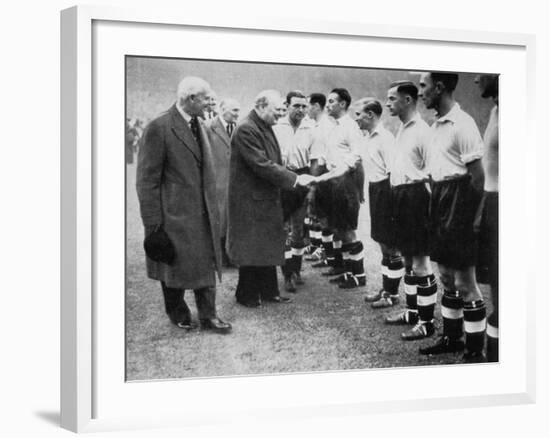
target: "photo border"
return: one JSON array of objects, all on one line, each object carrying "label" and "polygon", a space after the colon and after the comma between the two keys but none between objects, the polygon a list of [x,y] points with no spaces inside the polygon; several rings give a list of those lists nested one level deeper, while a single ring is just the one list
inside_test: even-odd
[{"label": "photo border", "polygon": [[[79,6],[62,11],[61,18],[61,249],[61,427],[80,432],[118,429],[185,425],[190,423],[182,418],[171,421],[152,419],[123,418],[114,420],[93,419],[95,360],[94,354],[93,316],[96,309],[93,294],[95,275],[93,257],[96,195],[93,190],[94,159],[92,151],[92,110],[93,106],[92,23],[97,20],[155,24],[185,25],[206,28],[215,28],[326,34],[359,37],[372,37],[515,46],[525,49],[527,60],[527,144],[534,145],[534,117],[528,113],[534,109],[535,37],[531,35],[407,27],[321,21],[307,21],[290,18],[254,17],[232,18],[229,24],[227,18],[210,14],[206,17],[193,11],[150,9],[142,11],[109,7]],[[316,408],[317,415],[363,414],[367,408],[372,413],[420,409],[432,409],[530,403],[535,401],[535,306],[528,306],[526,356],[528,365],[525,392],[477,397],[458,397],[424,401],[421,407],[413,407],[411,401],[365,403],[340,406],[326,405]],[[535,275],[526,275],[528,299],[533,304],[535,297]],[[527,182],[528,187],[535,187],[535,174]],[[528,245],[534,248],[534,242],[532,238]]]}]

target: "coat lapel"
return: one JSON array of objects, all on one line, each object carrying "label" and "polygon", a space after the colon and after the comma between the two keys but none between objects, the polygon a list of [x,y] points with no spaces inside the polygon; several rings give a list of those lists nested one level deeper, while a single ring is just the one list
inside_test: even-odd
[{"label": "coat lapel", "polygon": [[215,134],[220,137],[225,145],[229,148],[230,146],[230,138],[218,117],[213,121],[212,125],[212,129]]},{"label": "coat lapel", "polygon": [[199,120],[201,142],[203,147],[202,152],[203,163],[201,171],[205,203],[207,208],[214,248],[215,260],[219,279],[221,282],[221,248],[219,232],[219,215],[217,211],[218,206],[216,200],[216,181],[213,155],[206,131],[202,122]]},{"label": "coat lapel", "polygon": [[202,163],[202,154],[198,144],[196,142],[189,126],[187,122],[183,118],[177,109],[174,104],[170,110],[172,117],[172,130],[177,138],[181,141],[186,148],[191,152],[197,161],[200,166]]}]

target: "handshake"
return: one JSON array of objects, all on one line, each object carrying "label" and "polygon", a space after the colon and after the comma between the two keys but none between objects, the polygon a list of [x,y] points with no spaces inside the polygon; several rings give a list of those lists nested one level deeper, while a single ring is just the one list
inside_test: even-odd
[{"label": "handshake", "polygon": [[308,174],[300,174],[302,175],[298,175],[296,181],[295,186],[299,186],[306,187],[316,183],[319,182],[318,178]]}]

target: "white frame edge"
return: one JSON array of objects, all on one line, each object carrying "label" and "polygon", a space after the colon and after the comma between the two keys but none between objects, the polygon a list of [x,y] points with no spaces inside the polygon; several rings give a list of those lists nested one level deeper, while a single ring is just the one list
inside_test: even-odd
[{"label": "white frame edge", "polygon": [[[366,36],[375,37],[516,46],[524,47],[527,55],[528,101],[532,109],[535,98],[535,35],[395,26],[361,23],[298,20],[286,17],[240,17],[228,25],[227,18],[211,14],[204,16],[188,11],[153,9],[141,10],[99,6],[75,6],[61,11],[61,332],[61,427],[76,432],[95,432],[108,430],[146,428],[161,425],[146,419],[137,419],[130,425],[127,420],[97,420],[93,414],[93,282],[93,217],[92,166],[92,21],[97,20],[118,21],[228,28],[333,34],[362,37]],[[535,305],[528,308],[527,347],[527,389],[524,393],[443,399],[424,402],[421,407],[402,401],[342,406],[327,406],[318,411],[324,415],[360,415],[365,413],[396,412],[403,410],[426,410],[534,403],[536,394],[535,321]],[[535,118],[527,116],[528,144],[535,144]],[[536,288],[535,276],[533,271],[529,277],[529,302],[534,303]],[[182,425],[181,419],[169,418],[163,423],[166,427]],[[536,187],[536,175],[532,174],[530,187]],[[532,215],[531,227],[536,225],[536,215]]]}]

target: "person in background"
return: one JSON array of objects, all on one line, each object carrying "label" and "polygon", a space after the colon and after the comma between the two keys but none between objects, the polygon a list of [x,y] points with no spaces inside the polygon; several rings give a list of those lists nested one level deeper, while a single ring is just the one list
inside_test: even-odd
[{"label": "person in background", "polygon": [[240,111],[240,105],[238,101],[234,99],[229,98],[220,101],[220,112],[207,127],[208,138],[211,146],[214,160],[216,184],[216,194],[220,215],[220,231],[222,254],[222,262],[223,266],[228,267],[232,266],[227,254],[226,248],[227,226],[227,197],[229,178],[229,167],[231,151],[230,142],[238,120]]}]

